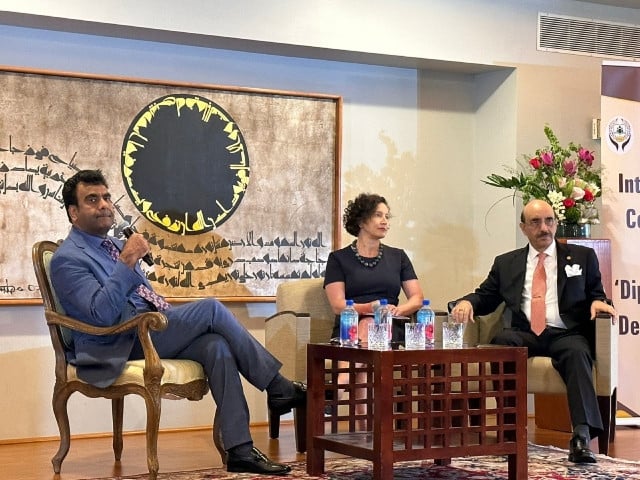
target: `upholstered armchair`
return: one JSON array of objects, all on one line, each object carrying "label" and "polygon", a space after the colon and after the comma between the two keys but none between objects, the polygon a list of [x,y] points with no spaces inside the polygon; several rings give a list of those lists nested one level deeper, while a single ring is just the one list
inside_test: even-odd
[{"label": "upholstered armchair", "polygon": [[[323,279],[304,279],[285,282],[279,285],[276,294],[276,303],[277,313],[265,320],[265,347],[284,364],[280,372],[290,379],[306,382],[307,374],[306,347],[308,343],[328,342],[331,337],[335,316],[327,299],[323,287]],[[306,407],[294,410],[294,418],[297,451],[302,452],[306,451]],[[271,438],[278,438],[279,434],[280,417],[269,411],[269,430]]]},{"label": "upholstered armchair", "polygon": [[[66,316],[50,283],[50,260],[59,245],[49,241],[41,241],[33,246],[32,259],[45,310],[45,315],[55,355],[55,381],[52,403],[60,434],[60,446],[52,461],[54,471],[57,475],[70,448],[70,429],[67,405],[69,397],[76,391],[92,398],[102,397],[112,399],[113,447],[115,460],[120,461],[123,445],[122,437],[124,397],[129,394],[139,394],[145,401],[147,413],[146,434],[147,461],[150,479],[156,480],[158,472],[157,442],[162,398],[200,400],[208,391],[208,384],[202,367],[199,363],[188,360],[168,360],[160,359],[150,338],[150,331],[166,329],[167,319],[163,314],[156,312],[143,313],[117,326],[102,328],[94,327],[70,317]],[[115,335],[132,329],[136,330],[144,352],[144,360],[129,361],[113,385],[103,388],[94,387],[78,378],[75,366],[67,362],[66,355],[72,347],[72,330],[95,335]],[[214,425],[214,441],[224,461],[224,450],[218,429]]]},{"label": "upholstered armchair", "polygon": [[[596,335],[594,371],[593,377],[604,428],[603,432],[598,438],[599,453],[608,454],[609,442],[613,442],[615,437],[615,418],[617,399],[618,373],[618,339],[617,326],[613,326],[610,315],[602,315],[597,317],[595,321]],[[539,394],[561,394],[566,395],[566,387],[558,372],[552,365],[551,357],[540,357],[528,358],[528,381],[527,385],[528,393]],[[503,315],[504,303],[496,311],[489,315],[475,317],[475,322],[466,324],[464,335],[464,344],[471,346],[488,344],[498,331],[503,328],[504,322]],[[437,315],[436,323],[442,322],[447,316]],[[441,325],[436,325],[436,335],[440,335],[441,341]]]}]

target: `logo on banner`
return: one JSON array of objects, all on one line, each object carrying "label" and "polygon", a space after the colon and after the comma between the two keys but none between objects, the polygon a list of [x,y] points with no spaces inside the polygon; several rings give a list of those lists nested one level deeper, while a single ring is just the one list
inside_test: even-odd
[{"label": "logo on banner", "polygon": [[630,148],[632,143],[633,137],[631,125],[625,118],[619,116],[614,118],[608,123],[607,130],[608,133],[607,140],[609,147],[614,153],[622,154],[626,153]]}]

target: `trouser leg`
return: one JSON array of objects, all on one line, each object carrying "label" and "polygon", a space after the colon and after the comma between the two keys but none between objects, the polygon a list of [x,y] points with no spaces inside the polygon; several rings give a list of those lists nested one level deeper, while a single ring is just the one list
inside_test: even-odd
[{"label": "trouser leg", "polygon": [[593,382],[593,361],[588,342],[584,336],[576,334],[574,335],[560,336],[551,343],[550,352],[554,366],[558,371],[566,384],[569,409],[573,426],[586,425],[590,427],[591,438],[598,435],[603,429],[602,421]]},{"label": "trouser leg", "polygon": [[235,359],[226,340],[217,334],[205,334],[195,340],[175,358],[194,360],[202,364],[208,379],[209,386],[216,405],[217,411],[216,417],[224,444],[224,448],[228,450],[236,446],[252,441],[249,428],[250,422],[250,414],[242,386]]},{"label": "trouser leg", "polygon": [[253,385],[260,390],[264,390],[279,371],[281,363],[262,346],[232,314],[227,308],[215,299],[206,299],[188,303],[170,309],[165,312],[169,320],[167,329],[161,332],[153,332],[152,337],[160,355],[166,358],[173,358],[196,338],[206,333],[215,333],[226,340],[230,352],[236,362],[238,371]]}]

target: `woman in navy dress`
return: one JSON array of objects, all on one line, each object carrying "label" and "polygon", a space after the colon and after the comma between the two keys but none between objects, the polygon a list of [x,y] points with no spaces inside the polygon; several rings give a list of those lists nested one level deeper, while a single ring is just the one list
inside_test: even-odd
[{"label": "woman in navy dress", "polygon": [[[423,292],[411,262],[404,250],[383,244],[382,240],[386,235],[390,227],[390,210],[385,198],[376,194],[363,193],[348,202],[343,215],[343,224],[347,232],[356,238],[349,246],[330,253],[327,264],[324,282],[325,291],[336,317],[333,334],[334,338],[339,335],[339,314],[346,306],[346,299],[352,299],[356,310],[363,321],[359,330],[361,339],[366,338],[366,318],[372,316],[379,305],[381,299],[387,299],[393,317],[410,317],[422,306]],[[394,325],[394,340],[402,340],[404,333],[404,325],[396,321]],[[407,300],[400,305],[399,298],[401,289]]]},{"label": "woman in navy dress", "polygon": [[[343,215],[343,225],[347,232],[357,238],[348,246],[333,252],[329,256],[325,275],[324,286],[326,294],[336,316],[332,337],[339,336],[339,314],[346,306],[346,299],[354,300],[354,306],[359,315],[359,333],[360,341],[366,341],[368,325],[380,303],[381,298],[387,300],[391,314],[395,317],[410,317],[422,306],[423,293],[411,262],[404,250],[384,245],[382,241],[390,227],[390,210],[385,198],[376,194],[362,193],[348,203]],[[404,340],[404,323],[395,320],[393,338],[397,340]],[[355,412],[363,417],[366,413],[366,405],[358,403]],[[356,399],[363,399],[366,395],[366,389],[360,388],[354,392]],[[348,383],[348,373],[342,373],[337,377],[338,384]],[[407,301],[400,304],[399,299],[400,290],[404,291]],[[362,383],[365,378],[356,378],[356,383]],[[364,429],[364,421],[359,421],[359,427]],[[339,390],[340,396],[344,390]]]}]

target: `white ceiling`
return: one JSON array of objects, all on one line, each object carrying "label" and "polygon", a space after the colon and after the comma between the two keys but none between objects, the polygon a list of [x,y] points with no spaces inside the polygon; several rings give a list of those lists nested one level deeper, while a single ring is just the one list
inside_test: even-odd
[{"label": "white ceiling", "polygon": [[623,7],[636,9],[640,9],[640,0],[580,0],[580,1],[605,5],[617,7]]}]

